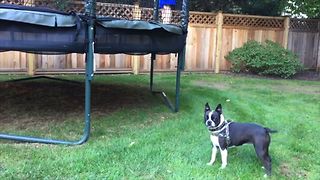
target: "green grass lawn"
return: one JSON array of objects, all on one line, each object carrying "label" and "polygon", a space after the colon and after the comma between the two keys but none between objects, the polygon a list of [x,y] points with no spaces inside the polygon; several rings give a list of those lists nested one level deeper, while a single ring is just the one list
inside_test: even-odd
[{"label": "green grass lawn", "polygon": [[[79,146],[47,145],[22,143],[0,140],[0,179],[184,179],[263,179],[264,172],[252,146],[248,145],[230,149],[227,168],[220,171],[221,159],[218,152],[216,163],[212,166],[205,165],[210,160],[211,147],[209,135],[203,123],[204,104],[208,102],[213,106],[219,103],[223,105],[225,118],[241,122],[255,122],[280,132],[273,134],[270,149],[273,165],[273,175],[271,179],[320,179],[320,81],[281,80],[224,75],[206,74],[184,74],[181,78],[181,107],[179,113],[172,113],[163,103],[161,97],[151,94],[148,89],[149,75],[96,75],[93,84],[92,111],[92,130],[90,138],[86,144]],[[0,132],[76,140],[82,135],[84,86],[47,80],[37,80],[15,83],[0,83]],[[175,74],[155,74],[155,88],[165,90],[166,94],[173,99],[175,87]],[[83,81],[83,76],[61,76],[65,78]],[[20,77],[18,76],[0,76],[0,81]]]}]

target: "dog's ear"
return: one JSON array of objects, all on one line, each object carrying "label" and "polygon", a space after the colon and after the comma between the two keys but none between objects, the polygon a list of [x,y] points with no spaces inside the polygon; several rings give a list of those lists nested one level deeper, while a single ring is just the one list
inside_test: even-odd
[{"label": "dog's ear", "polygon": [[220,104],[218,104],[215,110],[216,111],[221,114],[222,114],[222,105]]},{"label": "dog's ear", "polygon": [[205,111],[209,111],[210,109],[210,107],[208,103],[206,103],[205,106]]}]

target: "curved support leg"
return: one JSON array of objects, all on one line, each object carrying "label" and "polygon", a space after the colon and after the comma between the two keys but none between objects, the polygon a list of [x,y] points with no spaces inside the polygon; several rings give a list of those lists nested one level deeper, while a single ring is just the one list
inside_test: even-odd
[{"label": "curved support leg", "polygon": [[85,122],[84,133],[80,140],[76,141],[70,141],[60,140],[41,138],[37,137],[23,136],[8,134],[0,134],[0,139],[12,140],[19,141],[35,143],[59,144],[72,145],[78,145],[82,144],[88,140],[90,133],[90,126],[91,116],[90,111],[91,111],[90,107],[91,101],[91,81],[93,77],[94,73],[93,69],[94,47],[94,27],[95,5],[95,0],[87,0],[86,3],[86,13],[90,18],[88,21],[88,31],[87,29],[88,37],[88,44],[86,56],[86,69],[85,92]]},{"label": "curved support leg", "polygon": [[184,53],[185,51],[183,50],[178,53],[178,57],[176,77],[176,81],[175,100],[175,105],[173,105],[169,99],[163,91],[155,91],[153,88],[153,81],[154,63],[156,55],[154,54],[151,55],[151,60],[150,77],[150,90],[153,94],[154,93],[160,94],[163,99],[165,103],[173,112],[177,112],[179,111],[180,103],[180,81],[181,71],[183,70],[184,60]]},{"label": "curved support leg", "polygon": [[[86,76],[85,89],[85,124],[84,131],[83,135],[80,140],[76,141],[68,141],[64,140],[48,139],[44,138],[27,136],[23,136],[11,134],[0,134],[0,139],[10,140],[26,142],[35,143],[55,144],[74,145],[78,145],[82,144],[88,140],[90,133],[90,109],[91,89],[91,74],[87,74]],[[90,69],[90,63],[87,63],[87,69]]]}]

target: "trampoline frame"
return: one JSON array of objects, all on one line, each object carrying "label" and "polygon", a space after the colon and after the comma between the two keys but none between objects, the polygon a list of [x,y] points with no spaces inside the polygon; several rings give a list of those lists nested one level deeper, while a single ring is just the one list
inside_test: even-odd
[{"label": "trampoline frame", "polygon": [[[50,139],[38,137],[24,136],[12,134],[4,134],[0,133],[0,139],[19,141],[23,142],[36,143],[54,144],[73,145],[80,145],[84,143],[88,140],[90,135],[91,119],[91,82],[93,78],[94,74],[93,66],[94,52],[94,33],[96,13],[95,10],[96,4],[96,0],[86,0],[85,9],[85,13],[88,18],[87,20],[88,26],[87,32],[88,37],[86,57],[85,85],[85,109],[84,128],[82,137],[76,141],[61,140],[55,139]],[[150,89],[152,93],[161,94],[165,102],[173,112],[178,112],[180,104],[180,76],[184,66],[185,52],[185,47],[182,51],[178,52],[178,61],[176,77],[176,90],[175,103],[174,107],[164,92],[160,91],[153,91],[153,83],[154,61],[156,57],[156,53],[152,53],[151,58],[150,81]],[[184,13],[182,19],[182,26],[185,32],[187,32],[188,20],[189,16],[188,9],[188,0],[184,0],[182,6],[182,12]],[[158,21],[159,13],[159,0],[155,0],[154,5],[154,13],[153,15],[155,20]],[[31,79],[32,78],[27,78],[23,80]],[[55,77],[51,79],[57,80]],[[15,81],[20,81],[18,80],[12,80]]]}]

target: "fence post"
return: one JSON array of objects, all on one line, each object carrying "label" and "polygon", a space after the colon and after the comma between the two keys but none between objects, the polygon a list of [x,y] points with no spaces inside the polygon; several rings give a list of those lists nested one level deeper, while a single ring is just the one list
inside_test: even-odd
[{"label": "fence post", "polygon": [[283,42],[283,47],[287,49],[288,47],[289,30],[290,28],[290,17],[285,17],[284,22],[284,27]]},{"label": "fence post", "polygon": [[317,65],[316,70],[318,72],[320,72],[320,33],[318,33],[318,45],[317,60],[317,64],[316,67]]},{"label": "fence post", "polygon": [[23,0],[23,4],[27,6],[33,6],[34,4],[34,0]]},{"label": "fence post", "polygon": [[[133,74],[137,75],[138,73],[139,75],[140,63],[140,56],[134,55],[132,57],[132,64],[133,64],[132,66]],[[133,15],[133,19],[136,20],[140,20],[141,18],[141,10],[138,3],[136,3],[134,4]]]},{"label": "fence post", "polygon": [[220,69],[221,52],[222,42],[222,31],[223,19],[223,15],[221,11],[219,11],[216,17],[217,33],[216,42],[217,42],[216,46],[215,63],[215,73],[219,73]]},{"label": "fence post", "polygon": [[[35,73],[35,69],[36,55],[31,53],[27,53],[27,57],[28,67],[27,72],[29,76],[33,76]],[[24,5],[29,6],[33,6],[34,4],[34,0],[24,0],[23,3]]]},{"label": "fence post", "polygon": [[318,45],[317,58],[316,71],[319,72],[320,72],[320,19],[318,22]]},{"label": "fence post", "polygon": [[28,72],[27,70],[28,75],[33,76],[35,73],[35,69],[36,55],[31,53],[27,53],[28,67]]}]

